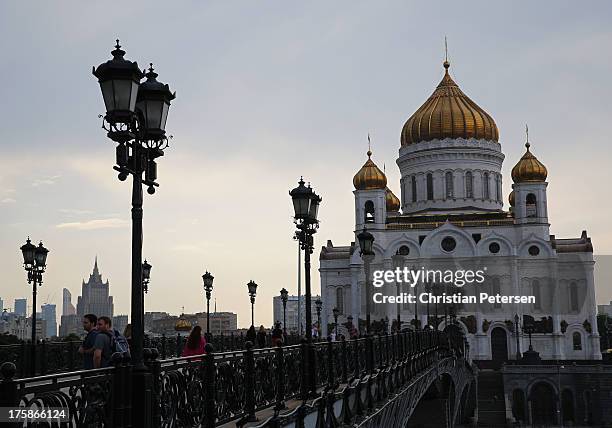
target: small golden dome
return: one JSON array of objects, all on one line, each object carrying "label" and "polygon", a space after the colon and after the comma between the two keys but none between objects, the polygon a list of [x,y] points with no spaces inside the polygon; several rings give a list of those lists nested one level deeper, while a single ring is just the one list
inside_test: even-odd
[{"label": "small golden dome", "polygon": [[525,145],[526,149],[525,153],[513,168],[511,174],[512,178],[515,183],[528,182],[542,182],[546,180],[547,176],[547,169],[530,151],[530,144],[528,141]]},{"label": "small golden dome", "polygon": [[400,201],[398,197],[387,187],[386,188],[386,208],[387,212],[395,212],[399,211],[400,207]]},{"label": "small golden dome", "polygon": [[404,124],[401,135],[401,147],[415,143],[437,139],[454,138],[462,138],[467,139],[471,138],[498,141],[499,136],[498,129],[492,117],[481,108],[466,95],[460,89],[448,73],[449,61],[444,61],[445,75],[436,89],[428,99]]},{"label": "small golden dome", "polygon": [[192,327],[191,323],[186,319],[182,313],[175,325],[175,331],[190,331]]},{"label": "small golden dome", "polygon": [[356,190],[364,190],[385,189],[387,184],[387,179],[385,175],[376,165],[371,159],[372,152],[369,149],[367,153],[368,159],[366,162],[353,178],[353,183]]},{"label": "small golden dome", "polygon": [[509,195],[509,196],[508,200],[511,207],[513,207],[515,204],[515,193],[513,189]]}]

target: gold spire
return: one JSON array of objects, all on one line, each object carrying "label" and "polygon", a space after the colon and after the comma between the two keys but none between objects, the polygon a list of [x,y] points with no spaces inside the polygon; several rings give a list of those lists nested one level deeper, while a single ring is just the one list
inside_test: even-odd
[{"label": "gold spire", "polygon": [[362,167],[353,178],[353,183],[356,190],[365,190],[384,189],[386,188],[387,180],[386,176],[371,159],[370,138],[368,133],[368,151],[367,153],[368,159]]},{"label": "gold spire", "polygon": [[530,148],[531,144],[529,142],[528,126],[526,124],[526,141],[525,145],[526,149],[525,153],[513,168],[511,174],[512,178],[515,183],[528,182],[542,182],[546,180],[547,176],[547,170],[545,166],[531,153]]},{"label": "gold spire", "polygon": [[401,135],[401,145],[405,146],[424,141],[449,138],[462,138],[467,139],[471,138],[498,141],[499,135],[497,127],[492,117],[481,108],[466,95],[461,90],[449,75],[450,63],[448,59],[446,39],[445,46],[446,55],[443,64],[445,71],[443,78],[433,93],[425,102],[404,124]]},{"label": "gold spire", "polygon": [[388,213],[391,212],[395,212],[399,211],[400,207],[400,201],[398,197],[387,187],[385,188],[386,192],[385,196],[386,204],[386,209]]}]

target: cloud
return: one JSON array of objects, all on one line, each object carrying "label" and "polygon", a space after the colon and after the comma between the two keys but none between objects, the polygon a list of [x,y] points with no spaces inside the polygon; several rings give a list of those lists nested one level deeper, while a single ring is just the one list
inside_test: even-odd
[{"label": "cloud", "polygon": [[126,220],[118,218],[108,218],[106,219],[99,219],[82,222],[73,222],[63,223],[56,225],[57,228],[62,229],[90,230],[105,229],[116,228],[120,228],[127,227],[130,223]]},{"label": "cloud", "polygon": [[56,175],[52,176],[49,176],[35,179],[32,183],[32,187],[37,187],[43,185],[54,185],[57,180],[57,179],[61,178],[61,175]]},{"label": "cloud", "polygon": [[73,209],[67,208],[62,208],[58,211],[64,214],[75,215],[82,215],[90,214],[94,213],[90,210]]},{"label": "cloud", "polygon": [[0,203],[5,204],[14,203],[17,201],[13,198],[8,197],[1,200],[0,199]]}]

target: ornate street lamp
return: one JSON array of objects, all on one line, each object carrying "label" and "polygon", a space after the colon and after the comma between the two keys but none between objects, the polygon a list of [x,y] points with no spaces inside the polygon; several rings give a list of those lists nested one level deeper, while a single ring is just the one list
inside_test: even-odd
[{"label": "ornate street lamp", "polygon": [[332,311],[333,313],[335,325],[335,333],[336,339],[337,341],[338,333],[338,319],[340,311],[339,310],[336,306]]},{"label": "ornate street lamp", "polygon": [[285,288],[281,288],[280,295],[283,306],[283,327],[285,337],[287,335],[286,322],[286,309],[288,298],[288,292]]},{"label": "ornate street lamp", "polygon": [[[102,124],[109,138],[117,143],[115,170],[119,172],[119,180],[124,181],[129,175],[133,175],[132,200],[132,256],[131,307],[132,333],[131,358],[137,372],[146,372],[143,362],[144,321],[143,308],[144,310],[142,250],[142,184],[147,185],[149,195],[155,192],[157,173],[157,167],[155,159],[163,155],[168,139],[165,134],[165,126],[170,103],[175,97],[167,85],[155,80],[158,76],[151,66],[146,74],[140,70],[137,63],[124,59],[125,54],[118,41],[112,53],[113,58],[93,69],[93,74],[98,78],[106,110]],[[146,81],[141,83],[142,77],[146,77]],[[135,398],[140,395],[135,391]]]},{"label": "ornate street lamp", "polygon": [[520,361],[521,357],[520,347],[519,334],[519,318],[518,314],[515,314],[514,318],[514,322],[516,342],[516,358],[517,362]]},{"label": "ornate street lamp", "polygon": [[320,338],[322,329],[321,322],[321,316],[322,306],[323,302],[322,302],[319,297],[315,302],[317,317],[318,335]]},{"label": "ornate street lamp", "polygon": [[366,333],[370,334],[370,265],[374,257],[373,246],[374,240],[374,236],[364,228],[357,236],[361,250],[361,255],[364,261],[366,281],[365,280],[366,290]]},{"label": "ornate street lamp", "polygon": [[31,375],[35,375],[36,360],[35,356],[36,350],[36,305],[37,287],[42,285],[42,275],[46,269],[46,260],[49,250],[44,247],[42,241],[36,246],[32,244],[28,236],[25,244],[20,247],[24,261],[24,268],[27,273],[27,278],[28,284],[32,284],[33,301],[32,306],[32,319],[31,342],[32,347],[31,358]]},{"label": "ornate street lamp", "polygon": [[299,179],[298,186],[289,192],[294,206],[294,222],[297,228],[295,235],[295,239],[299,240],[301,248],[304,252],[305,280],[305,306],[306,328],[306,341],[309,347],[305,360],[305,376],[302,383],[303,388],[302,395],[305,400],[309,394],[316,394],[316,389],[314,369],[314,365],[310,363],[314,356],[314,351],[312,348],[312,323],[311,300],[311,286],[310,257],[314,248],[313,236],[319,226],[318,215],[318,210],[322,198],[315,193],[310,186],[306,187],[302,178]]},{"label": "ornate street lamp", "polygon": [[258,285],[252,280],[251,279],[247,285],[249,294],[250,295],[252,318],[251,326],[254,327],[254,306],[255,302],[256,292]]},{"label": "ornate street lamp", "polygon": [[152,267],[147,261],[146,258],[144,262],[142,265],[142,284],[144,293],[148,293],[148,287],[150,280],[150,274]]},{"label": "ornate street lamp", "polygon": [[206,271],[204,275],[202,276],[203,282],[207,304],[207,322],[206,337],[207,341],[210,341],[210,303],[211,295],[213,288],[213,283],[214,277],[210,272]]}]

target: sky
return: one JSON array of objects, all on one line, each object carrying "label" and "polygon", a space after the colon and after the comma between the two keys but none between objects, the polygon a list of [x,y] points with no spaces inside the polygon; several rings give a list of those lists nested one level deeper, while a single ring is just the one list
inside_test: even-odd
[{"label": "sky", "polygon": [[[272,324],[272,298],[282,287],[296,293],[297,247],[293,239],[292,206],[288,193],[302,174],[323,198],[313,266],[313,290],[319,291],[317,251],[328,239],[341,246],[351,242],[354,218],[352,177],[366,160],[367,134],[371,135],[374,162],[386,168],[390,188],[399,195],[399,171],[396,165],[402,124],[427,98],[443,76],[444,36],[448,38],[451,75],[461,88],[496,120],[504,155],[504,194],[511,192],[510,170],[523,153],[525,123],[529,124],[532,151],[549,169],[548,205],[552,233],[559,237],[577,237],[587,229],[598,255],[612,254],[609,127],[612,112],[611,2],[594,1],[583,4],[570,1],[502,2],[315,1],[311,2],[189,2],[1,2],[0,31],[2,91],[0,136],[0,296],[10,308],[15,297],[31,297],[19,249],[28,235],[49,247],[48,267],[38,301],[61,304],[61,288],[69,288],[75,301],[83,279],[89,278],[96,255],[103,278],[110,281],[116,314],[129,313],[131,184],[118,181],[113,170],[115,145],[106,138],[98,116],[105,110],[91,67],[109,59],[115,38],[119,38],[128,59],[137,61],[142,69],[152,61],[160,78],[178,93],[169,113],[167,131],[175,137],[158,165],[159,187],[155,196],[144,195],[144,255],[153,266],[146,311],[193,312],[206,310],[201,275],[208,269],[215,277],[213,294],[218,310],[238,312],[239,327],[250,324],[247,281],[258,282],[256,324]],[[612,286],[605,279],[596,285],[599,302],[612,301]]]}]

